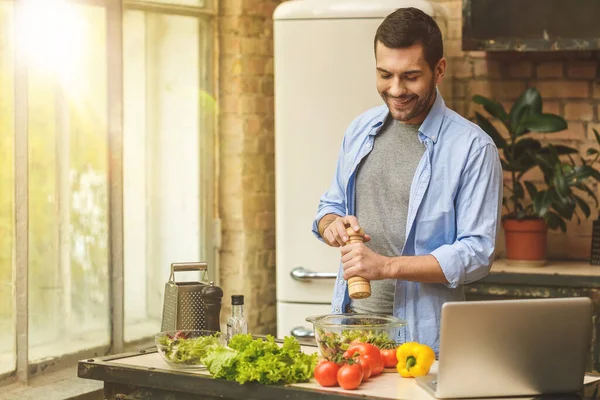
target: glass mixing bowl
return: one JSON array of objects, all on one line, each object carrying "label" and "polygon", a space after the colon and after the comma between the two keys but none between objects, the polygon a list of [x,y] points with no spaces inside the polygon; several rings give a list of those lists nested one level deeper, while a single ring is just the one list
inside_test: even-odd
[{"label": "glass mixing bowl", "polygon": [[332,314],[309,317],[305,320],[312,323],[316,342],[322,356],[329,360],[342,356],[352,342],[363,342],[370,343],[380,348],[394,348],[400,345],[397,341],[399,329],[407,325],[406,321],[389,315],[367,314]]},{"label": "glass mixing bowl", "polygon": [[179,330],[162,332],[155,336],[155,342],[158,352],[162,357],[171,367],[185,369],[201,369],[205,368],[201,360],[210,348],[216,345],[226,345],[225,335],[219,332],[204,330]]}]

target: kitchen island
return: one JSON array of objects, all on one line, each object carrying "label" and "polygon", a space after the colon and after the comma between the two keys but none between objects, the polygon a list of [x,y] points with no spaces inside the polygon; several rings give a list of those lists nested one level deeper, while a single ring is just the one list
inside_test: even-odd
[{"label": "kitchen island", "polygon": [[[348,400],[362,398],[379,400],[402,399],[429,400],[434,398],[418,386],[414,379],[402,378],[392,369],[363,383],[357,390],[347,391],[338,387],[330,388],[321,387],[313,380],[307,383],[268,386],[252,383],[241,385],[235,382],[212,378],[207,371],[175,369],[169,366],[153,348],[136,352],[79,361],[78,374],[80,378],[99,380],[104,382],[105,399],[136,400],[232,400],[236,399],[251,400]],[[586,376],[586,381],[591,382],[585,385],[582,393],[577,394],[530,396],[518,399],[551,399],[558,400],[585,399],[596,400],[600,382],[595,376]],[[303,345],[302,350],[308,354],[317,351],[316,345]],[[435,373],[437,366],[436,362],[429,373]]]}]

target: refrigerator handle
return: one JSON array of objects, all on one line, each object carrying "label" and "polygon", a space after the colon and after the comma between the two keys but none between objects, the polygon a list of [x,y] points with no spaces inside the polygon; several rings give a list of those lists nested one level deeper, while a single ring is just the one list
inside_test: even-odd
[{"label": "refrigerator handle", "polygon": [[306,328],[299,326],[294,328],[290,331],[291,335],[299,339],[306,338],[314,338],[314,332]]},{"label": "refrigerator handle", "polygon": [[291,277],[295,280],[303,282],[312,280],[317,279],[317,280],[328,279],[337,279],[337,273],[327,272],[314,272],[304,268],[305,267],[295,267],[291,272]]}]

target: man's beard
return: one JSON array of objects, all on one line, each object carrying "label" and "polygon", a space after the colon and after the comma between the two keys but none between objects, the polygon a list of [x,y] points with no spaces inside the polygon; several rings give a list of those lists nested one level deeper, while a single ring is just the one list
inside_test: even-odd
[{"label": "man's beard", "polygon": [[[402,122],[410,121],[425,111],[430,107],[432,99],[435,95],[436,91],[435,78],[432,78],[430,85],[430,89],[424,97],[417,96],[415,103],[412,109],[408,111],[408,114],[395,119]],[[403,96],[397,97],[393,97],[384,92],[382,95],[383,101],[388,105],[388,109],[392,109],[388,101],[390,99],[398,99],[402,101],[410,98],[414,96],[412,95]]]}]

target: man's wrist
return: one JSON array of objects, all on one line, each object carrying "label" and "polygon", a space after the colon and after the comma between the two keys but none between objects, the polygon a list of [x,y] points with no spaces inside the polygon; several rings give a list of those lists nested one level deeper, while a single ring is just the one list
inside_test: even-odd
[{"label": "man's wrist", "polygon": [[384,257],[384,263],[383,268],[385,279],[396,279],[400,278],[401,272],[401,266],[400,268],[402,256],[396,257]]},{"label": "man's wrist", "polygon": [[337,218],[341,216],[338,215],[329,213],[331,214],[326,214],[319,220],[317,228],[318,228],[319,234],[322,238],[326,228]]}]

